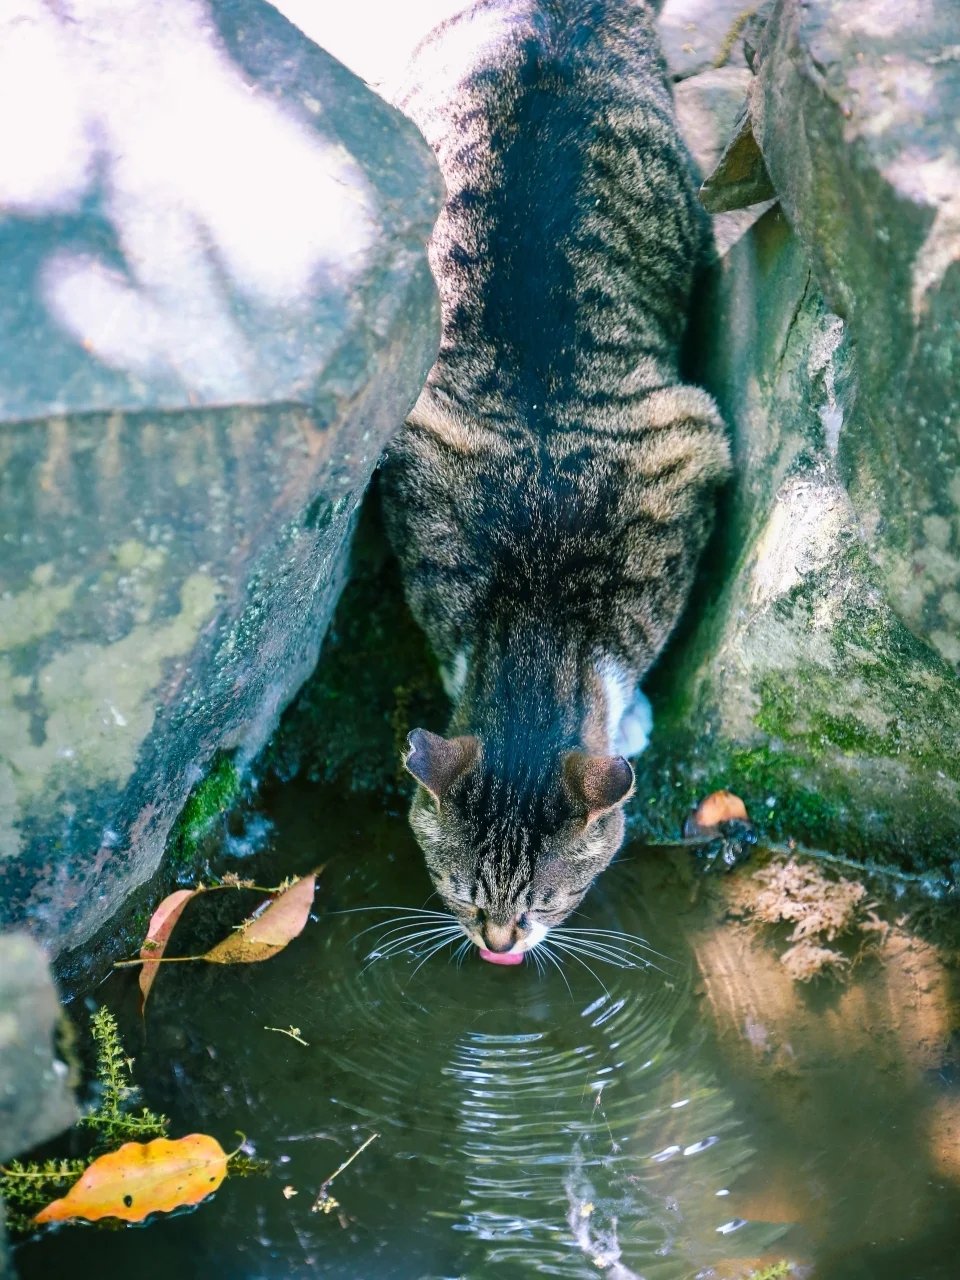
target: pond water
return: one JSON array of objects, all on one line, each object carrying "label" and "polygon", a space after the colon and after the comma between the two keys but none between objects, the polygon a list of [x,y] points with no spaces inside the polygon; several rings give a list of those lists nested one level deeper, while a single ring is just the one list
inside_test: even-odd
[{"label": "pond water", "polygon": [[[925,1166],[909,1131],[918,1089],[956,1088],[956,1079],[905,1084],[903,1106],[853,1107],[841,1064],[826,1063],[804,1089],[817,1091],[826,1125],[793,1131],[778,1118],[776,1079],[765,1096],[738,1075],[708,1031],[695,960],[673,924],[684,903],[649,897],[639,873],[649,852],[629,847],[589,896],[581,924],[644,935],[652,947],[650,968],[618,969],[605,964],[499,968],[468,955],[458,966],[451,947],[368,959],[389,919],[424,904],[430,887],[401,812],[293,782],[264,798],[270,833],[254,857],[225,857],[225,867],[270,884],[326,861],[313,918],[300,938],[269,963],[246,966],[171,965],[161,972],[141,1029],[134,971],[117,971],[93,994],[116,1012],[147,1105],[172,1117],[171,1136],[209,1131],[231,1150],[239,1130],[271,1170],[265,1177],[233,1178],[199,1208],[134,1229],[61,1228],[20,1246],[15,1257],[22,1280],[53,1276],[286,1280],[316,1275],[364,1280],[491,1280],[530,1275],[657,1280],[747,1276],[760,1263],[787,1257],[821,1280],[946,1280],[958,1274],[960,1203],[955,1185]],[[205,944],[254,900],[224,893],[192,905],[177,942],[182,952]],[[372,1133],[380,1135],[330,1186],[340,1208],[327,1215],[310,1210],[323,1181]],[[907,1197],[910,1212],[897,1218],[892,1199]],[[268,1028],[293,1027],[307,1046]],[[903,1149],[902,1177],[888,1174]],[[890,1196],[892,1236],[882,1230]]]}]

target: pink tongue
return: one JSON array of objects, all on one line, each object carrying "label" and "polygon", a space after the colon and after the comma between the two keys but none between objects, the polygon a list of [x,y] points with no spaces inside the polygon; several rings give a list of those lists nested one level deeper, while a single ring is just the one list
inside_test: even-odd
[{"label": "pink tongue", "polygon": [[481,958],[486,961],[494,964],[503,965],[516,965],[522,963],[523,959],[523,953],[498,953],[492,952],[483,948],[478,948]]}]

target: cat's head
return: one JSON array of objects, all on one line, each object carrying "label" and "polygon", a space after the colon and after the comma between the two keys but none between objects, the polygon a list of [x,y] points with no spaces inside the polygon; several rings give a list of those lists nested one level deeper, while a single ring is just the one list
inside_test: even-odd
[{"label": "cat's head", "polygon": [[419,783],[409,818],[437,892],[471,941],[489,955],[521,952],[532,948],[577,907],[595,877],[609,864],[624,838],[623,804],[633,791],[634,774],[626,758],[565,751],[539,762],[526,777],[509,777],[476,736],[444,738],[419,728],[410,733],[404,765]]}]

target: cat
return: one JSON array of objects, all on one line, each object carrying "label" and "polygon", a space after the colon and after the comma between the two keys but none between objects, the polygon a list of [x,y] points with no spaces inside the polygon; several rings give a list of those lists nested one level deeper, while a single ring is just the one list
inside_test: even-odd
[{"label": "cat", "polygon": [[698,204],[693,166],[679,134],[649,5],[619,0],[481,0],[428,36],[415,54],[410,87],[395,99],[436,151],[448,193],[428,250],[443,309],[439,357],[408,420],[381,463],[386,531],[401,565],[406,599],[440,660],[454,708],[445,737],[418,727],[409,734],[405,765],[418,784],[409,818],[439,897],[486,960],[515,963],[573,911],[622,843],[634,773],[627,757],[643,749],[649,724],[638,688],[681,614],[730,462],[726,430],[712,398],[682,381],[677,366],[695,279],[712,249],[709,222]]}]

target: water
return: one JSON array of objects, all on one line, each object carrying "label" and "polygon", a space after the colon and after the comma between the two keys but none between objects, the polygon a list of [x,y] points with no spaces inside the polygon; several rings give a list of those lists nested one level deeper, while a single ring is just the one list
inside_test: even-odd
[{"label": "water", "polygon": [[[264,850],[226,865],[267,884],[325,861],[314,919],[285,953],[264,964],[230,968],[171,964],[160,975],[141,1031],[133,972],[117,972],[93,995],[116,1011],[147,1105],[172,1117],[172,1136],[210,1131],[230,1150],[243,1136],[271,1170],[267,1176],[228,1180],[209,1203],[138,1229],[62,1228],[21,1246],[16,1259],[23,1280],[53,1276],[286,1280],[316,1275],[364,1280],[500,1280],[531,1275],[656,1280],[746,1276],[761,1260],[799,1259],[823,1280],[939,1280],[955,1277],[960,1200],[954,1183],[925,1166],[917,1109],[956,1081],[903,1080],[871,1111],[868,1080],[850,1087],[842,1063],[828,1062],[802,1082],[745,1079],[709,1029],[694,957],[677,925],[690,903],[649,889],[642,851],[628,849],[587,900],[589,924],[643,934],[658,953],[655,968],[628,970],[569,962],[564,971],[490,967],[471,954],[459,968],[446,950],[421,963],[423,953],[368,962],[378,936],[374,906],[421,907],[430,887],[401,814],[384,812],[374,803],[289,784],[266,798],[272,833]],[[205,945],[244,906],[225,892],[193,905],[182,923],[182,949]],[[327,1215],[310,1211],[322,1183],[372,1132],[380,1135],[330,1187],[340,1208]],[[799,1088],[826,1123],[790,1130],[790,1091]],[[308,1046],[265,1028],[294,1027]]]}]

